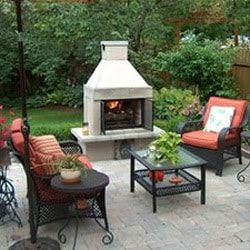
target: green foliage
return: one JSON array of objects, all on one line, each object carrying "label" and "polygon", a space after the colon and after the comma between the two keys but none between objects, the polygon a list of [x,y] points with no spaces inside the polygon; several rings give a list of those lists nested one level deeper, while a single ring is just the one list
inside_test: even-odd
[{"label": "green foliage", "polygon": [[192,40],[191,42],[185,43],[178,48],[170,52],[160,53],[154,61],[154,67],[159,70],[168,72],[171,74],[173,81],[181,81],[189,85],[193,85],[198,87],[199,93],[203,101],[207,100],[209,96],[214,95],[229,97],[235,97],[237,94],[234,84],[229,74],[235,55],[235,50],[231,49],[225,49],[221,50],[216,43],[206,42],[202,44]]},{"label": "green foliage", "polygon": [[46,106],[47,102],[46,104],[46,97],[44,96],[38,95],[34,95],[36,96],[29,97],[27,100],[27,107],[30,108],[38,108]]},{"label": "green foliage", "polygon": [[59,89],[56,90],[51,93],[46,93],[44,92],[28,98],[27,102],[27,106],[31,108],[35,108],[42,107],[49,105],[60,105],[77,108],[82,106],[83,104],[83,87],[79,85],[75,86],[66,86],[65,88]]},{"label": "green foliage", "polygon": [[78,155],[67,155],[55,161],[54,162],[54,166],[58,169],[66,169],[77,170],[81,170],[85,172],[87,171],[87,169],[85,165],[79,160],[78,159]]},{"label": "green foliage", "polygon": [[174,118],[180,116],[185,116],[190,118],[191,119],[195,119],[197,115],[201,108],[198,96],[194,95],[191,90],[186,89],[186,90],[179,89],[175,88],[162,88],[162,89],[158,91],[154,90],[154,103],[153,101],[154,109],[154,114],[156,119],[166,120],[166,121]]},{"label": "green foliage", "polygon": [[64,89],[63,96],[63,100],[61,104],[63,105],[67,105],[67,106],[76,108],[79,107],[83,106],[83,89],[82,85],[78,85],[74,87],[67,87]]},{"label": "green foliage", "polygon": [[183,122],[187,120],[187,118],[181,115],[178,115],[174,117],[169,119],[170,120],[160,120],[158,119],[154,120],[154,125],[162,129],[167,132],[171,131],[175,132],[179,132],[177,130],[177,125],[181,122]]},{"label": "green foliage", "polygon": [[[165,85],[162,78],[154,68],[155,64],[151,59],[156,57],[159,52],[168,50],[173,47],[175,31],[173,19],[190,17],[194,11],[209,11],[215,15],[225,12],[230,21],[224,25],[204,25],[199,28],[205,37],[216,39],[227,36],[228,30],[232,31],[232,23],[239,22],[245,35],[249,30],[249,0],[230,1],[202,0],[173,0],[165,1],[153,0],[149,1],[139,0],[120,1],[116,0],[95,0],[92,4],[72,3],[56,3],[36,2],[27,0],[22,2],[25,37],[24,47],[25,51],[25,65],[28,82],[28,95],[36,94],[38,89],[50,104],[63,102],[70,106],[81,106],[77,96],[78,92],[71,88],[67,95],[60,92],[68,87],[80,87],[90,75],[100,58],[100,40],[129,40],[129,59],[150,84],[157,89]],[[19,95],[18,87],[19,81],[15,8],[14,1],[0,1],[0,87],[3,86],[9,97]],[[230,81],[221,81],[221,79],[213,79],[217,81],[219,94],[232,95],[230,88],[235,89]],[[38,100],[37,106],[32,99],[30,106],[36,107],[43,105],[43,97]],[[197,84],[191,79],[196,79],[196,75],[184,81],[190,84]],[[189,62],[189,56],[181,58],[181,64]],[[209,85],[205,95],[214,92],[215,86],[211,89]],[[191,24],[188,28],[192,30],[198,24]],[[180,72],[179,68],[183,69],[179,64],[176,70]],[[188,67],[183,70],[183,74],[188,71]],[[184,79],[175,74],[176,79]],[[170,67],[163,67],[164,72]],[[204,65],[205,69],[210,62]],[[219,69],[218,74],[224,71]],[[0,95],[4,96],[6,94],[1,92]],[[198,57],[194,64],[198,63]],[[206,89],[203,85],[202,90]]]},{"label": "green foliage", "polygon": [[47,135],[52,134],[60,141],[70,139],[72,139],[72,136],[70,131],[72,127],[79,127],[79,124],[78,126],[75,124],[56,124],[56,120],[55,123],[55,125],[50,125],[46,124],[46,120],[44,124],[44,125],[37,126],[33,127],[31,127],[31,134],[35,136],[43,135]]},{"label": "green foliage", "polygon": [[177,146],[181,143],[181,138],[179,134],[172,132],[168,132],[162,134],[155,140],[151,143],[148,150],[149,158],[150,158],[155,161],[161,163],[166,161],[170,161],[173,165],[177,163],[179,159],[178,150]]},{"label": "green foliage", "polygon": [[47,108],[39,108],[35,109],[28,109],[29,121],[32,135],[40,135],[53,134],[59,141],[63,140],[72,139],[70,129],[76,127],[81,127],[83,119],[82,116],[82,109],[69,109],[63,108],[65,109]]}]

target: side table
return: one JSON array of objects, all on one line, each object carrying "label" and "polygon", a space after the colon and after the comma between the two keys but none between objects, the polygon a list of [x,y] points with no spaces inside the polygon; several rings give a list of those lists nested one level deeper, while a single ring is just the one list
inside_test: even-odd
[{"label": "side table", "polygon": [[15,191],[14,187],[10,181],[7,177],[7,168],[11,163],[9,153],[9,149],[7,148],[4,148],[0,149],[0,225],[2,225],[9,221],[13,221],[17,223],[21,228],[22,224],[22,223],[20,218],[17,213],[16,214],[15,208],[17,208],[17,202],[15,196]]},{"label": "side table", "polygon": [[[237,177],[237,178],[239,182],[243,182],[245,181],[245,177],[242,173],[250,166],[250,160],[248,163],[243,169],[238,172]],[[241,134],[241,138],[250,146],[250,130],[245,130],[247,131],[243,131]]]},{"label": "side table", "polygon": [[[54,190],[62,192],[69,194],[74,202],[74,207],[76,222],[75,234],[74,238],[73,249],[75,249],[77,239],[78,231],[79,217],[89,217],[94,218],[97,223],[100,227],[106,231],[106,235],[103,236],[102,241],[105,245],[112,243],[113,239],[113,234],[110,232],[109,227],[106,210],[105,195],[105,191],[106,187],[109,183],[109,177],[104,174],[94,170],[89,170],[86,177],[82,177],[81,182],[74,184],[65,184],[61,182],[61,177],[58,175],[52,178],[51,182],[51,186]],[[63,231],[69,223],[71,217],[69,212],[68,219],[58,232],[58,238],[61,243],[66,243],[66,237]],[[89,209],[82,210],[77,207],[77,202],[80,198],[78,197],[83,197],[89,201],[90,201],[90,205]],[[99,219],[104,219],[104,226],[97,220]]]}]

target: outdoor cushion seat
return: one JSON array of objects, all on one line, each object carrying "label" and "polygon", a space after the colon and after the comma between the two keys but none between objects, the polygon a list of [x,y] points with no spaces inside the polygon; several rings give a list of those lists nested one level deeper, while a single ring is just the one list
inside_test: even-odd
[{"label": "outdoor cushion seat", "polygon": [[[250,107],[246,100],[239,100],[217,97],[210,97],[205,109],[202,119],[197,121],[189,121],[178,125],[178,130],[181,135],[182,141],[181,146],[199,156],[207,161],[209,166],[216,169],[216,175],[222,175],[223,165],[223,161],[235,157],[239,159],[239,163],[242,164],[241,153],[241,142],[240,133],[242,129],[248,122],[250,118]],[[212,107],[222,110],[225,107],[233,109],[233,116],[231,116],[231,126],[224,128],[218,129],[219,132],[204,131],[204,127],[206,131],[207,129],[206,125],[209,118]],[[224,153],[227,153],[227,158],[224,157]],[[213,114],[213,120],[217,116]],[[216,121],[216,125],[221,122]],[[222,117],[218,117],[219,120]]]},{"label": "outdoor cushion seat", "polygon": [[[187,132],[183,134],[182,139],[182,143],[187,144],[194,145],[197,147],[210,149],[215,150],[217,150],[219,146],[218,143],[218,139],[219,133],[209,132],[208,132],[201,130],[196,130],[198,131]],[[233,134],[226,135],[225,142],[227,144],[230,144],[230,140],[235,139],[235,135]]]}]

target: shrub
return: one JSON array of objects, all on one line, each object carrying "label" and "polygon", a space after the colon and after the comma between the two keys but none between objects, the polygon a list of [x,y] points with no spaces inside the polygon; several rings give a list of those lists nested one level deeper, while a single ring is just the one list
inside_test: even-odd
[{"label": "shrub", "polygon": [[158,127],[162,129],[167,132],[169,131],[178,132],[177,129],[177,125],[181,122],[186,121],[186,118],[183,116],[178,116],[174,117],[168,120],[160,120],[158,119],[154,120],[154,124]]},{"label": "shrub", "polygon": [[187,117],[191,119],[195,119],[197,115],[201,108],[198,96],[194,95],[193,94],[191,90],[184,90],[175,88],[165,89],[167,88],[162,88],[162,89],[158,91],[154,91],[154,114],[156,119],[167,120],[168,120],[181,115],[182,116]]},{"label": "shrub", "polygon": [[34,96],[28,98],[27,102],[27,106],[30,108],[36,108],[43,107],[49,105],[60,105],[77,108],[77,107],[81,107],[83,104],[83,89],[82,85],[80,86],[78,85],[74,87],[72,86],[68,86],[62,89],[60,89],[56,90],[51,93],[40,93]]},{"label": "shrub", "polygon": [[206,102],[209,96],[214,95],[229,97],[235,97],[237,93],[234,83],[229,73],[234,59],[236,50],[230,48],[221,50],[216,42],[207,42],[199,43],[196,41],[190,41],[192,42],[185,43],[179,47],[170,52],[162,53],[159,54],[154,61],[154,68],[161,71],[166,71],[170,73],[174,82],[181,81],[189,85],[193,85],[198,87],[199,93],[203,101]]},{"label": "shrub", "polygon": [[47,102],[46,104],[46,98],[45,96],[37,95],[35,96],[29,97],[27,100],[27,107],[30,108],[38,108],[46,106]]},{"label": "shrub", "polygon": [[71,139],[73,139],[72,135],[71,134],[70,129],[74,127],[79,127],[79,124],[71,124],[67,123],[66,125],[65,123],[61,125],[55,124],[57,125],[47,125],[35,126],[31,126],[31,134],[35,136],[53,134],[57,139],[59,141]]}]

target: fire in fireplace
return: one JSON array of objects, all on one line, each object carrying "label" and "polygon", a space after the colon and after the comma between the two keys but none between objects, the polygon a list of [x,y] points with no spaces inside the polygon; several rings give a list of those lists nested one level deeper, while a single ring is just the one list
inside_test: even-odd
[{"label": "fire in fireplace", "polygon": [[101,108],[102,116],[102,131],[104,134],[106,130],[122,129],[129,128],[143,127],[144,125],[144,99],[126,99],[124,100],[105,100],[101,102],[102,104],[102,110]]}]

